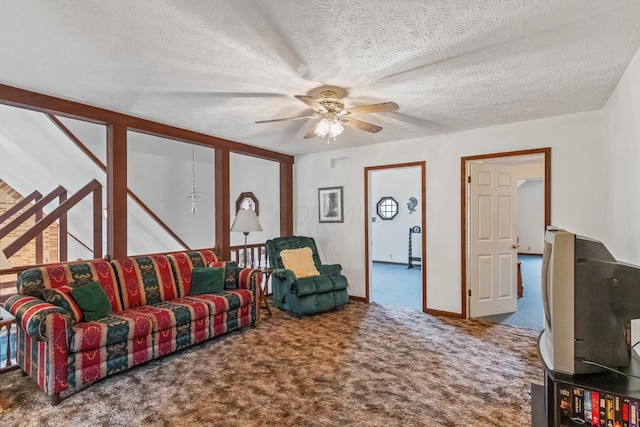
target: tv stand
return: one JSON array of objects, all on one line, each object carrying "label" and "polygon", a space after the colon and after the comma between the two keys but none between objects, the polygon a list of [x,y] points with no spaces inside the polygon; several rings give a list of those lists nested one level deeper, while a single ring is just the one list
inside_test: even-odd
[{"label": "tv stand", "polygon": [[[635,378],[610,372],[605,372],[593,374],[584,374],[568,375],[549,370],[545,363],[544,358],[540,357],[544,371],[544,387],[532,383],[532,427],[582,427],[591,425],[592,419],[587,420],[589,412],[594,415],[593,405],[597,400],[598,404],[597,412],[598,426],[640,427],[640,423],[638,411],[640,406],[640,378]],[[640,377],[640,357],[632,350],[631,362],[629,367],[624,368],[624,372]]]}]

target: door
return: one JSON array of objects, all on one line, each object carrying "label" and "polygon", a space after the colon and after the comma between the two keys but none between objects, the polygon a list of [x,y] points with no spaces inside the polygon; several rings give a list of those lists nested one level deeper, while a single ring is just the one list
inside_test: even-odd
[{"label": "door", "polygon": [[[365,301],[399,306],[426,311],[426,223],[425,219],[426,201],[426,162],[407,163],[365,167],[364,173],[365,189],[365,278],[366,294]],[[420,257],[420,268],[407,268],[408,258],[409,229],[417,226],[423,232],[414,234],[412,242],[413,256]],[[385,201],[392,200],[397,202],[397,209],[390,215],[382,209]]]},{"label": "door", "polygon": [[469,162],[469,174],[471,181],[469,185],[469,244],[470,252],[469,263],[470,317],[479,317],[517,311],[517,250],[518,246],[517,229],[517,182],[516,167],[510,165]]}]

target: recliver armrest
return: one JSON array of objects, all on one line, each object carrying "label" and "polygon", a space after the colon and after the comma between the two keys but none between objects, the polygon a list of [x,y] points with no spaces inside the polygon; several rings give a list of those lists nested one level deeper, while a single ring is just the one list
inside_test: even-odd
[{"label": "recliver armrest", "polygon": [[322,275],[331,276],[340,275],[342,269],[341,264],[327,264],[325,265],[321,265],[320,268],[320,274]]},{"label": "recliver armrest", "polygon": [[286,284],[290,284],[296,282],[297,278],[295,274],[292,270],[286,269],[277,269],[272,273],[272,277],[273,277],[279,281]]}]

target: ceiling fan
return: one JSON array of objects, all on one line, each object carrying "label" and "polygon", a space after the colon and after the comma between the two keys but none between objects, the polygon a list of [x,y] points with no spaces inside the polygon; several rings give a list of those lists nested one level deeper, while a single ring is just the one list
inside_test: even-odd
[{"label": "ceiling fan", "polygon": [[349,126],[372,133],[378,133],[382,127],[350,117],[361,114],[395,111],[400,107],[394,102],[386,102],[355,107],[345,109],[343,100],[348,94],[346,89],[335,86],[322,86],[309,91],[309,95],[295,95],[295,98],[306,104],[314,110],[314,114],[302,116],[257,121],[254,123],[266,123],[293,120],[312,119],[321,118],[309,130],[303,138],[308,139],[316,136],[334,138],[344,130],[343,125]]}]

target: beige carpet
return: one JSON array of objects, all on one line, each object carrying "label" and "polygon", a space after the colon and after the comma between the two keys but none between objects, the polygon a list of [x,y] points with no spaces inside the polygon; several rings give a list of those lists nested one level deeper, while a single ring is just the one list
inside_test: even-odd
[{"label": "beige carpet", "polygon": [[0,375],[0,394],[10,406],[0,416],[1,426],[176,426],[183,425],[246,426],[530,426],[530,382],[542,383],[542,373],[535,346],[537,332],[483,322],[432,317],[409,309],[352,303],[342,310],[300,319],[274,309],[274,316],[265,316],[255,329],[244,329],[114,376],[63,397],[62,403],[54,408],[32,380],[15,371]]}]

